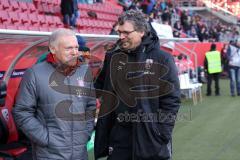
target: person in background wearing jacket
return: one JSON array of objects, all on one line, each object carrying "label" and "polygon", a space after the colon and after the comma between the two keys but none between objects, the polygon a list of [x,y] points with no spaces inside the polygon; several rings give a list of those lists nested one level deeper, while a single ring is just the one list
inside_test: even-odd
[{"label": "person in background wearing jacket", "polygon": [[[228,66],[230,82],[230,92],[232,97],[235,97],[235,93],[237,93],[238,96],[240,96],[240,38],[238,38],[237,41],[229,45],[227,52],[227,56]],[[236,92],[235,91],[236,89]]]},{"label": "person in background wearing jacket", "polygon": [[65,160],[87,160],[87,150],[86,145],[90,137],[94,127],[94,117],[96,106],[95,90],[91,78],[91,71],[88,66],[80,63],[78,50],[79,48],[78,42],[74,32],[68,29],[61,28],[53,32],[49,40],[49,48],[51,53],[47,55],[46,61],[37,64],[26,71],[21,82],[15,105],[13,112],[16,124],[26,135],[32,141],[33,159],[39,160],[52,159]]},{"label": "person in background wearing jacket", "polygon": [[207,73],[207,91],[206,95],[209,96],[211,96],[211,89],[212,79],[214,79],[215,83],[215,95],[218,96],[220,95],[219,78],[220,74],[222,71],[221,57],[221,53],[220,52],[216,50],[216,44],[212,43],[214,44],[211,44],[210,51],[206,53],[204,63],[205,70]]},{"label": "person in background wearing jacket", "polygon": [[76,22],[78,17],[80,16],[78,10],[78,6],[77,6],[78,4],[76,0],[61,0],[60,9],[61,7],[61,13],[63,17],[63,22],[66,28],[67,27],[72,29],[76,27]]},{"label": "person in background wearing jacket", "polygon": [[[94,150],[96,159],[107,156],[109,160],[170,160],[172,156],[172,133],[174,126],[177,113],[180,106],[180,95],[179,82],[176,68],[173,57],[171,55],[160,50],[159,40],[156,34],[149,25],[143,13],[137,10],[130,10],[123,13],[118,19],[118,29],[119,39],[116,43],[113,48],[109,49],[105,57],[103,67],[95,83],[95,88],[115,94],[119,102],[116,106],[115,110],[98,118],[96,127],[95,144]],[[100,108],[100,113],[107,108],[101,105]],[[114,100],[109,98],[108,101]]]}]

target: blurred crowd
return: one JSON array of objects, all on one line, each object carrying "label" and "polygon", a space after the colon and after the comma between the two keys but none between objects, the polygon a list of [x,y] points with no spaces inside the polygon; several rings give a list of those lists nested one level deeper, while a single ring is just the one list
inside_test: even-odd
[{"label": "blurred crowd", "polygon": [[181,10],[173,5],[171,2],[166,2],[159,0],[119,0],[119,2],[124,8],[124,10],[133,9],[138,9],[143,11],[147,15],[148,15],[151,21],[155,21],[161,23],[163,19],[166,20],[166,18],[173,29],[173,33],[174,37],[189,37],[198,38],[202,42],[228,42],[231,40],[236,40],[239,35],[239,33],[236,26],[228,24],[222,22],[218,19],[214,19],[213,17],[203,17],[195,11],[185,10]]}]

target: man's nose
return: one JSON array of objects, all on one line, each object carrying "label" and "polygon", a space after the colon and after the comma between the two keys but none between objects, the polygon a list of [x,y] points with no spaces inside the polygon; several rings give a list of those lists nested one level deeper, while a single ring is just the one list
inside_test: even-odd
[{"label": "man's nose", "polygon": [[77,48],[73,48],[71,52],[71,55],[75,55],[73,56],[78,55],[79,55],[79,52]]},{"label": "man's nose", "polygon": [[119,38],[121,39],[125,39],[126,37],[127,36],[123,34],[119,34]]}]

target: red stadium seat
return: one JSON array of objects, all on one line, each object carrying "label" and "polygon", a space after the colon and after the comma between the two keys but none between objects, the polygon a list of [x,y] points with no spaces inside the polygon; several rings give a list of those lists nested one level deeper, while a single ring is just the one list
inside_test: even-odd
[{"label": "red stadium seat", "polygon": [[33,31],[39,31],[40,30],[39,27],[35,26],[30,26],[29,25],[28,30]]},{"label": "red stadium seat", "polygon": [[97,28],[104,28],[104,22],[100,20],[95,20],[95,24]]},{"label": "red stadium seat", "polygon": [[26,30],[24,31],[29,30],[27,26],[21,26],[21,25],[16,28],[19,30]]},{"label": "red stadium seat", "polygon": [[80,19],[80,25],[85,28],[91,27],[92,26],[87,19]]},{"label": "red stadium seat", "polygon": [[54,21],[52,16],[48,15],[46,15],[45,18],[47,23],[49,27],[51,27],[55,25],[55,21]]},{"label": "red stadium seat", "polygon": [[7,14],[9,14],[9,17],[12,23],[12,24],[16,25],[20,24],[20,21],[17,13],[15,12],[11,12],[11,11]]},{"label": "red stadium seat", "polygon": [[39,23],[41,26],[42,27],[48,27],[48,24],[44,15],[37,15]]},{"label": "red stadium seat", "polygon": [[[40,0],[40,3],[45,4],[47,4],[48,2],[48,1],[51,1],[49,0]],[[52,2],[49,2],[50,3]]]},{"label": "red stadium seat", "polygon": [[88,5],[86,4],[80,4],[79,2],[78,7],[80,10],[89,10]]},{"label": "red stadium seat", "polygon": [[18,29],[18,27],[13,25],[7,25],[6,27],[7,29],[16,30]]},{"label": "red stadium seat", "polygon": [[44,2],[48,5],[53,5],[54,4],[53,0],[43,0],[41,1],[46,1]]},{"label": "red stadium seat", "polygon": [[0,24],[0,29],[6,29],[6,26],[4,24]]},{"label": "red stadium seat", "polygon": [[54,4],[53,9],[53,13],[58,16],[61,16],[61,9],[59,4],[59,6],[55,6]]},{"label": "red stadium seat", "polygon": [[88,13],[87,15],[87,11],[82,10],[81,12],[80,10],[80,17],[83,18],[89,18]]},{"label": "red stadium seat", "polygon": [[12,0],[10,0],[9,3],[12,8],[13,12],[14,10],[15,12],[20,10],[20,5],[19,7],[18,1]]},{"label": "red stadium seat", "polygon": [[43,1],[41,0],[33,0],[33,3],[35,4],[39,4]]},{"label": "red stadium seat", "polygon": [[25,26],[29,26],[31,24],[29,19],[26,13],[19,13],[19,19],[21,23]]},{"label": "red stadium seat", "polygon": [[20,8],[22,12],[24,12],[28,11],[28,7],[26,2],[20,2],[19,0],[19,8]]},{"label": "red stadium seat", "polygon": [[96,28],[96,25],[95,20],[91,19],[87,20],[89,22],[87,22],[90,27]]},{"label": "red stadium seat", "polygon": [[37,9],[39,13],[44,14],[46,12],[44,11],[49,9],[45,7],[45,9],[41,3],[37,3],[36,5],[36,9]]},{"label": "red stadium seat", "polygon": [[48,32],[49,31],[48,27],[40,27],[39,30],[41,31]]},{"label": "red stadium seat", "polygon": [[55,13],[55,6],[52,4],[47,4],[48,12],[46,13]]},{"label": "red stadium seat", "polygon": [[64,25],[59,16],[53,16],[53,20],[55,24],[56,27],[64,27]]},{"label": "red stadium seat", "polygon": [[33,13],[31,13],[28,15],[29,19],[29,20],[32,26],[37,26],[38,27],[39,26],[39,22],[38,19],[37,14]]},{"label": "red stadium seat", "polygon": [[52,32],[58,28],[52,27],[47,29],[49,30],[47,31]]},{"label": "red stadium seat", "polygon": [[2,24],[9,25],[11,24],[11,20],[9,18],[8,12],[6,11],[0,11],[0,19]]},{"label": "red stadium seat", "polygon": [[10,10],[10,5],[8,0],[1,0],[1,5],[3,10]]},{"label": "red stadium seat", "polygon": [[37,12],[36,8],[33,3],[27,3],[28,7],[30,13]]},{"label": "red stadium seat", "polygon": [[39,3],[38,5],[37,3],[37,8],[39,12],[44,14],[47,13],[51,13],[51,14],[55,12],[52,4],[50,5],[47,3]]},{"label": "red stadium seat", "polygon": [[61,0],[52,0],[52,4],[55,6],[60,6]]}]

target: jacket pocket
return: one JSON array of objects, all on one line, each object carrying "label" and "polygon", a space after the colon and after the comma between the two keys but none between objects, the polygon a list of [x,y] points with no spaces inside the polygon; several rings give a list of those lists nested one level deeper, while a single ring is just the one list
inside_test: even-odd
[{"label": "jacket pocket", "polygon": [[72,140],[71,141],[72,136],[70,131],[49,131],[49,147],[65,147],[73,145],[71,144]]},{"label": "jacket pocket", "polygon": [[156,160],[163,159],[161,160],[168,159],[169,159],[171,155],[171,151],[170,149],[163,139],[161,135],[161,133],[156,126],[156,125],[151,122],[138,122],[140,123],[136,123],[136,146],[135,151],[136,155],[136,159],[141,160],[147,159]]}]

